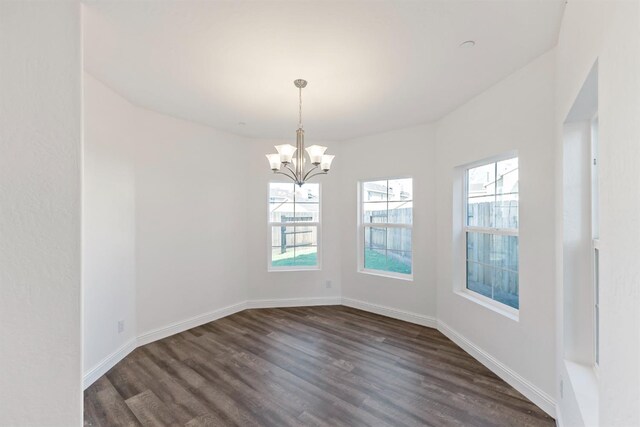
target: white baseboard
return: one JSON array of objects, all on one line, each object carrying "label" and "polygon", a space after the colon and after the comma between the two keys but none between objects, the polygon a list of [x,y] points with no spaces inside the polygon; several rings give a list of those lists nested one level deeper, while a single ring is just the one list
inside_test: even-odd
[{"label": "white baseboard", "polygon": [[564,427],[564,425],[562,417],[562,413],[560,409],[559,405],[556,405],[555,416],[556,414],[555,420],[556,418],[556,426],[559,427]]},{"label": "white baseboard", "polygon": [[499,361],[487,352],[482,349],[443,322],[438,320],[438,330],[493,372],[506,382],[517,390],[552,417],[556,417],[556,402],[552,397],[542,390]]},{"label": "white baseboard", "polygon": [[334,305],[341,305],[341,297],[313,297],[311,298],[300,298],[278,299],[273,299],[251,300],[247,301],[247,308],[273,308],[286,307],[309,306]]},{"label": "white baseboard", "polygon": [[145,345],[150,343],[184,331],[241,311],[247,308],[247,301],[242,302],[225,307],[180,321],[168,325],[142,334],[137,337],[136,343],[138,347]]},{"label": "white baseboard", "polygon": [[435,317],[415,313],[376,304],[366,302],[359,300],[342,297],[342,304],[346,306],[370,312],[424,326],[433,328],[437,328],[437,321]]},{"label": "white baseboard", "polygon": [[85,389],[107,372],[120,361],[136,348],[136,339],[133,338],[100,361],[99,363],[83,375],[83,388]]}]

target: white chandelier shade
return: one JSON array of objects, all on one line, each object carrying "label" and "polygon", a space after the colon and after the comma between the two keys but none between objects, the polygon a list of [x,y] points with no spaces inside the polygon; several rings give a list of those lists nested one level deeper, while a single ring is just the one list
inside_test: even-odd
[{"label": "white chandelier shade", "polygon": [[[296,132],[296,146],[289,144],[284,144],[275,146],[277,153],[266,155],[273,173],[284,175],[293,180],[297,185],[302,186],[309,179],[315,176],[328,173],[331,167],[331,164],[335,156],[324,154],[328,147],[317,145],[311,145],[305,149],[304,142],[304,132],[302,122],[302,88],[306,87],[307,83],[305,80],[299,79],[294,81],[294,85],[299,89],[299,126]],[[305,169],[306,163],[305,151],[313,167],[308,170]]]}]

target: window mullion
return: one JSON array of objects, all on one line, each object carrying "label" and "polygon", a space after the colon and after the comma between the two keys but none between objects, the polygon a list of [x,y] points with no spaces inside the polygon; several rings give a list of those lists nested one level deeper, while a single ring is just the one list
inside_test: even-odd
[{"label": "window mullion", "polygon": [[496,227],[497,221],[496,215],[497,213],[497,195],[498,179],[497,162],[495,162],[494,165],[494,182],[495,180],[494,189],[494,199],[493,226]]}]

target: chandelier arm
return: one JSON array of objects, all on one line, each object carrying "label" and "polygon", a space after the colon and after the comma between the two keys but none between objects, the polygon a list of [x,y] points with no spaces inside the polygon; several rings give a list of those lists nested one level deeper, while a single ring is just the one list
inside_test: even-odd
[{"label": "chandelier arm", "polygon": [[293,176],[287,173],[282,172],[278,171],[274,171],[274,174],[278,174],[283,175],[293,180],[294,181],[296,181],[296,178]]},{"label": "chandelier arm", "polygon": [[318,167],[316,164],[314,167],[307,171],[303,178],[303,181],[306,181],[309,176],[314,170],[318,168]]},{"label": "chandelier arm", "polygon": [[[324,175],[328,174],[328,172],[322,171],[321,172],[317,172],[313,174],[308,177],[310,179],[314,177],[319,175],[323,175],[324,173]],[[306,176],[305,179],[306,181]]]},{"label": "chandelier arm", "polygon": [[285,166],[293,175],[293,176],[297,178],[297,174],[296,173],[289,165],[290,164],[286,164]]}]

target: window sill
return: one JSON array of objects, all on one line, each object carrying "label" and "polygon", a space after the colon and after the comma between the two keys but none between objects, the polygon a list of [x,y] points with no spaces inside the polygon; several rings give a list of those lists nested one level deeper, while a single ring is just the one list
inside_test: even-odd
[{"label": "window sill", "polygon": [[484,307],[517,322],[519,321],[519,311],[494,301],[473,292],[466,290],[459,290],[454,293],[460,296]]},{"label": "window sill", "polygon": [[287,272],[302,272],[317,271],[321,271],[321,267],[308,267],[300,268],[290,267],[288,268],[268,268],[268,272],[270,273]]},{"label": "window sill", "polygon": [[376,276],[381,277],[394,279],[406,281],[413,282],[413,275],[398,274],[394,274],[386,273],[374,270],[363,269],[359,269],[358,272],[359,273]]},{"label": "window sill", "polygon": [[564,364],[582,417],[583,422],[585,426],[598,425],[598,417],[599,419],[598,406],[599,397],[598,394],[598,383],[596,373],[593,367],[586,365],[570,361],[565,359]]}]

